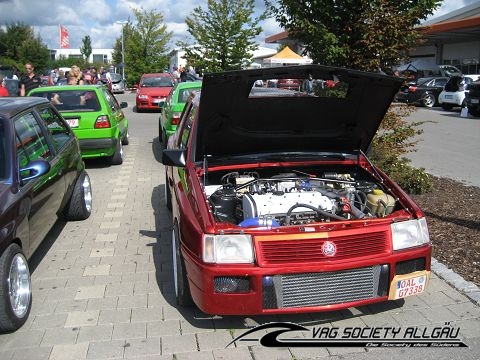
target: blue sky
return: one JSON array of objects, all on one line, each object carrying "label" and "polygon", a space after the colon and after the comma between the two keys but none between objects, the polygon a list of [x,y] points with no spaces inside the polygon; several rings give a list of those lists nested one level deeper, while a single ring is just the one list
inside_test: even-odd
[{"label": "blue sky", "polygon": [[[185,17],[189,15],[195,7],[201,6],[206,10],[206,0],[143,0],[139,1],[128,0],[0,0],[0,25],[19,21],[32,26],[49,48],[59,48],[59,25],[61,24],[67,28],[69,32],[70,48],[77,48],[81,46],[81,39],[87,35],[91,37],[93,48],[112,48],[116,38],[121,36],[121,25],[115,22],[133,18],[131,8],[154,9],[163,15],[168,31],[173,32],[174,38],[171,44],[171,48],[175,47],[175,42],[180,39],[188,39],[187,27],[184,21]],[[262,23],[263,32],[257,39],[260,46],[267,46],[276,48],[276,45],[269,45],[264,43],[265,38],[283,30],[279,26],[273,18]],[[434,16],[439,16],[472,3],[479,0],[445,0]],[[264,0],[255,0],[256,8],[259,12],[264,9]]]}]

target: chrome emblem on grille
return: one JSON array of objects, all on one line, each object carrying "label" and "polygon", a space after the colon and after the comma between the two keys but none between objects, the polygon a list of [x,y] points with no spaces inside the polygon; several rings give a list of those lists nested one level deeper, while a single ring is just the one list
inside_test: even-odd
[{"label": "chrome emblem on grille", "polygon": [[337,251],[335,243],[330,241],[325,241],[322,246],[322,252],[325,256],[330,257],[334,256],[335,255]]}]

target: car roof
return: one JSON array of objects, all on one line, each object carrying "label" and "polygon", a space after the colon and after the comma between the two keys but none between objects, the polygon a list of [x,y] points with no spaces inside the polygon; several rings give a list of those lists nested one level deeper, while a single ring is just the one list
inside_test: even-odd
[{"label": "car roof", "polygon": [[190,88],[197,88],[202,86],[202,81],[200,80],[196,80],[198,81],[194,81],[180,82],[175,85],[175,86],[177,89]]},{"label": "car roof", "polygon": [[35,106],[40,104],[49,103],[46,99],[38,97],[0,97],[0,114],[6,117],[12,117],[28,108]]},{"label": "car roof", "polygon": [[39,92],[52,91],[56,92],[66,90],[77,90],[90,91],[98,89],[103,89],[106,87],[102,84],[96,84],[90,85],[63,85],[45,86],[36,88],[31,90],[29,93]]},{"label": "car roof", "polygon": [[144,77],[159,77],[163,76],[168,77],[174,77],[169,73],[146,73],[142,75],[142,79]]}]

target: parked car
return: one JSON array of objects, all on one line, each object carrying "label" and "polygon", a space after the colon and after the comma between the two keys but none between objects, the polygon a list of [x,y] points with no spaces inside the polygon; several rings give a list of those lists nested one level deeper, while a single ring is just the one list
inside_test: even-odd
[{"label": "parked car", "polygon": [[18,97],[14,98],[0,98],[0,282],[0,331],[9,332],[20,328],[28,318],[32,304],[32,282],[27,258],[29,259],[59,217],[69,220],[83,220],[90,216],[92,209],[92,194],[90,180],[81,157],[78,141],[70,128],[59,113],[45,99],[29,97]]},{"label": "parked car", "polygon": [[116,73],[112,73],[111,76],[111,91],[114,93],[119,93],[123,94],[125,91],[126,86],[125,81],[126,80],[122,78],[121,74]]},{"label": "parked car", "polygon": [[470,114],[476,117],[480,117],[480,77],[479,80],[468,85],[469,90],[467,95],[466,96],[466,105]]},{"label": "parked car", "polygon": [[443,89],[449,78],[447,77],[430,77],[426,78],[419,78],[418,80],[406,81],[401,87],[395,98],[396,101],[429,107],[432,107],[438,105],[438,95]]},{"label": "parked car", "polygon": [[174,288],[178,303],[184,305],[195,304],[206,314],[241,315],[331,311],[402,298],[424,292],[429,278],[431,259],[431,245],[424,213],[397,184],[371,162],[365,154],[402,80],[384,75],[319,65],[282,67],[281,76],[290,79],[306,79],[310,74],[317,84],[329,81],[335,84],[334,88],[316,89],[311,94],[275,88],[254,87],[255,80],[279,78],[278,69],[270,68],[204,74],[201,93],[194,93],[188,101],[177,128],[162,153],[162,161],[166,170],[165,203],[172,212],[172,233]]},{"label": "parked car", "polygon": [[175,85],[170,92],[170,93],[164,102],[159,103],[162,109],[161,114],[159,117],[159,139],[165,146],[169,137],[175,132],[180,119],[180,117],[187,101],[192,91],[197,91],[201,89],[202,83],[201,81],[195,81],[191,82],[180,82]]},{"label": "parked car", "polygon": [[61,86],[41,87],[30,91],[29,96],[35,96],[49,99],[66,120],[75,133],[79,140],[83,158],[91,158],[106,157],[112,165],[120,165],[123,161],[123,146],[129,143],[128,121],[122,110],[129,105],[125,102],[119,103],[113,94],[104,85],[83,85],[71,86]]},{"label": "parked car", "polygon": [[466,98],[466,92],[468,92],[467,85],[473,81],[469,78],[465,78],[462,76],[452,76],[449,80],[445,85],[441,93],[439,94],[438,101],[444,110],[450,110],[454,107],[467,107]]},{"label": "parked car", "polygon": [[136,96],[136,111],[139,112],[146,110],[160,110],[159,104],[165,100],[175,83],[173,76],[169,73],[150,73],[148,74],[143,74],[138,85]]},{"label": "parked car", "polygon": [[302,82],[303,82],[303,79],[278,79],[277,84],[277,88],[284,89],[299,91],[300,91]]}]

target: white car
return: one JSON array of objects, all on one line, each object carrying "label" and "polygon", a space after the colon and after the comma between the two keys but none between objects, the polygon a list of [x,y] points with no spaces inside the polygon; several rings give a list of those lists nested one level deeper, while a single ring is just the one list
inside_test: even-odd
[{"label": "white car", "polygon": [[472,82],[472,80],[463,76],[452,76],[446,84],[443,91],[439,94],[438,98],[438,102],[444,110],[450,110],[454,107],[466,107],[466,93],[468,93],[467,85]]}]

